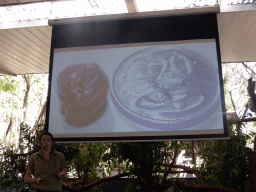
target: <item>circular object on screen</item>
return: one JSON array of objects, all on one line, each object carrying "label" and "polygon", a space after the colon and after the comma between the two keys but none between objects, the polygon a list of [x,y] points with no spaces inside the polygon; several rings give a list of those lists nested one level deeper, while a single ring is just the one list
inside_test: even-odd
[{"label": "circular object on screen", "polygon": [[196,52],[179,48],[167,49],[163,49],[149,48],[131,55],[122,62],[117,68],[114,74],[111,88],[112,98],[114,103],[118,110],[130,120],[136,123],[144,126],[161,130],[172,130],[190,127],[205,120],[213,113],[219,104],[220,100],[220,95],[218,71],[217,67],[210,61]]},{"label": "circular object on screen", "polygon": [[101,114],[103,113],[98,111],[105,109],[102,104],[106,103],[106,98],[109,88],[109,82],[107,76],[98,64],[88,64],[77,64],[69,66],[59,73],[57,80],[58,89],[59,97],[62,102],[61,107],[61,112],[66,118],[70,122],[73,120],[77,121],[81,120],[85,120],[90,117],[90,118],[96,114]]}]

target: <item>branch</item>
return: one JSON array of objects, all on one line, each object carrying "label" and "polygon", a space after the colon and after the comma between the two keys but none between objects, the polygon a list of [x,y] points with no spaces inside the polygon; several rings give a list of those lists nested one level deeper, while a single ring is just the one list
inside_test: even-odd
[{"label": "branch", "polygon": [[[64,183],[63,189],[66,190],[71,191],[82,192],[89,189],[93,188],[93,187],[110,180],[115,180],[113,179],[119,178],[125,176],[126,176],[130,173],[127,172],[113,176],[105,178],[99,179],[99,180],[94,182],[90,184],[85,185],[83,180],[78,181],[76,182]],[[83,186],[81,187],[73,187],[73,185],[77,185],[78,184],[83,184]]]},{"label": "branch", "polygon": [[[27,152],[29,153],[25,153],[15,154],[11,154],[16,157],[22,156],[25,156],[35,153],[33,152]],[[6,155],[4,154],[0,154],[1,155]]]},{"label": "branch", "polygon": [[241,119],[242,121],[244,119],[248,110],[248,102],[245,107],[245,109],[243,115]]},{"label": "branch", "polygon": [[237,133],[239,136],[241,128],[241,124],[240,120],[242,120],[238,117],[235,105],[234,106],[234,101],[233,100],[231,91],[229,92],[230,94],[231,100],[233,107],[235,111],[235,113],[238,118],[238,120],[236,126]]},{"label": "branch", "polygon": [[175,165],[172,167],[176,168],[180,168],[187,172],[187,173],[194,174],[198,177],[200,176],[200,171],[196,169],[191,168],[183,165]]},{"label": "branch", "polygon": [[174,154],[172,161],[170,165],[167,169],[167,170],[164,174],[164,178],[168,178],[167,177],[169,173],[169,170],[170,172],[173,167],[174,163],[176,163],[176,159],[178,154],[178,144],[175,149]]},{"label": "branch", "polygon": [[[127,172],[125,173],[116,175],[111,177],[103,178],[90,184],[85,185],[84,181],[82,180],[76,182],[64,183],[63,189],[66,190],[71,191],[82,192],[82,191],[90,189],[95,186],[105,182],[108,181],[125,176],[126,176],[130,173]],[[162,191],[166,190],[170,187],[172,186],[172,179],[170,180],[165,180],[161,182],[157,183],[155,182],[151,182],[149,183],[144,180],[140,179],[135,179],[135,182],[140,185],[141,185],[146,189],[148,188],[152,190],[153,189]],[[198,176],[199,176],[199,171],[183,165],[179,165],[173,164],[173,168],[180,168],[185,170],[183,171],[168,171],[168,173],[180,173],[184,172],[188,173],[195,174]],[[228,189],[230,188],[219,187],[211,185],[209,185],[205,187],[205,185],[201,186],[192,186],[192,188],[198,188],[196,189],[203,188],[222,189]],[[76,185],[78,184],[82,184],[84,186],[80,187],[74,187],[72,186]],[[164,164],[169,167],[171,165],[169,164]],[[235,190],[232,192],[236,192]]]},{"label": "branch", "polygon": [[[242,61],[243,66],[247,69],[249,69],[256,77],[256,73],[243,62]],[[246,72],[250,73],[248,71]],[[250,75],[251,74],[249,74],[249,75]]]},{"label": "branch", "polygon": [[231,99],[232,105],[234,109],[236,116],[238,117],[235,105],[234,104],[234,103],[231,91],[229,91],[229,92]]},{"label": "branch", "polygon": [[[82,180],[74,182],[66,183],[64,183],[63,189],[65,190],[72,191],[81,192],[92,188],[93,187],[105,182],[111,180],[125,176],[126,176],[130,173],[128,172],[126,172],[124,173],[109,177],[100,179],[90,184],[84,184],[86,183]],[[154,182],[148,183],[146,181],[139,179],[135,179],[136,183],[143,185],[145,186],[143,187],[150,187],[151,189],[153,188],[157,190],[162,189],[168,189],[171,185],[172,187],[172,180],[166,180],[159,183]],[[186,166],[173,164],[173,168],[180,168],[185,170],[183,171],[168,171],[168,173],[180,173],[185,172],[193,174],[197,174],[195,175],[199,176],[199,171]],[[74,185],[79,185],[77,184],[81,184],[84,186],[80,187],[74,187]],[[170,167],[170,164],[164,164],[169,167]]]},{"label": "branch", "polygon": [[[86,190],[90,189],[98,185],[107,181],[114,180],[114,179],[129,175],[129,172],[124,173],[109,177],[100,179],[90,184],[85,184],[84,180],[76,181],[77,182],[64,183],[63,189],[69,191],[82,192]],[[135,182],[140,185],[145,189],[147,189],[161,191],[167,190],[168,188],[172,186],[173,182],[172,183],[173,179],[167,180],[157,183],[152,181],[149,183],[144,180],[136,178]],[[212,185],[197,185],[191,186],[193,185],[187,185],[180,181],[176,181],[176,185],[185,190],[190,191],[194,191],[194,189],[197,189],[197,191],[202,191],[206,189],[213,189],[221,191],[232,192],[237,192],[239,191],[230,188],[224,187],[220,187]],[[179,165],[173,164],[173,168],[180,168],[185,170],[183,171],[168,171],[168,173],[179,173],[184,172],[188,173],[195,174],[199,177],[199,171],[183,165]],[[77,185],[80,184],[84,186],[78,187],[74,187],[74,185]],[[166,166],[170,167],[170,164],[163,164]]]},{"label": "branch", "polygon": [[11,129],[13,121],[12,116],[11,114],[10,122],[7,129],[5,137],[7,137],[8,134]]},{"label": "branch", "polygon": [[[200,171],[199,170],[188,167],[187,166],[174,164],[173,167],[174,168],[178,168],[182,169],[186,172],[191,174],[195,174],[198,178],[200,175]],[[169,164],[165,164],[165,166],[171,166]]]},{"label": "branch", "polygon": [[26,156],[34,153],[34,151],[32,152],[25,153],[17,154],[12,154],[17,157],[22,156]]},{"label": "branch", "polygon": [[191,190],[191,192],[195,191],[199,192],[200,191],[206,191],[210,189],[216,189],[213,191],[229,192],[239,192],[239,191],[229,188],[225,187],[221,187],[208,184],[200,185],[187,185],[185,184],[181,181],[177,180],[176,183],[177,186],[182,189],[186,191],[186,192],[190,192]]},{"label": "branch", "polygon": [[236,122],[247,122],[256,121],[256,117],[251,117],[253,118],[248,118],[242,119]]}]

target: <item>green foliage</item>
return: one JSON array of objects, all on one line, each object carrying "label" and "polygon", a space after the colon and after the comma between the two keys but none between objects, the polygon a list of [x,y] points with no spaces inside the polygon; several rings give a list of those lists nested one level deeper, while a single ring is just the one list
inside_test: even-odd
[{"label": "green foliage", "polygon": [[[69,172],[73,170],[77,171],[72,175],[77,179],[79,174],[81,178],[84,178],[84,170],[86,170],[86,179],[88,183],[91,183],[99,180],[100,178],[100,174],[98,173],[104,173],[104,162],[102,161],[102,157],[104,153],[105,153],[107,149],[107,145],[103,143],[90,143],[86,144],[80,143],[74,144],[68,143],[64,144],[60,143],[59,144],[55,144],[55,148],[56,150],[61,152],[65,155],[68,165],[68,170]],[[102,185],[99,185],[89,190],[94,191],[96,191],[100,189]],[[103,176],[107,176],[105,175],[103,174]]]},{"label": "green foliage", "polygon": [[15,96],[17,95],[17,92],[20,85],[19,81],[16,80],[9,76],[4,76],[0,77],[0,91],[3,92],[11,94]]},{"label": "green foliage", "polygon": [[33,82],[37,83],[41,83],[41,78],[39,76],[31,74],[30,77],[30,78],[34,80]]},{"label": "green foliage", "polygon": [[245,135],[239,135],[232,132],[230,134],[230,139],[226,140],[218,140],[204,141],[200,143],[204,146],[201,152],[202,154],[203,162],[201,166],[201,173],[200,177],[203,178],[207,177],[207,180],[211,181],[215,183],[220,186],[229,187],[241,191],[246,191],[247,184],[249,180],[249,156],[251,153],[251,149],[246,147],[247,140],[254,136],[255,136],[255,132],[249,135],[243,134]]},{"label": "green foliage", "polygon": [[225,101],[225,106],[227,111],[234,111],[234,110],[231,99],[230,94],[231,93],[234,105],[235,105],[238,116],[241,116],[244,110],[244,107],[248,101],[249,97],[247,90],[247,86],[248,80],[250,77],[255,78],[254,72],[252,71],[256,71],[256,66],[254,62],[250,63],[230,63],[222,64],[223,78],[224,87]]},{"label": "green foliage", "polygon": [[[9,188],[13,188],[17,190],[17,191],[21,189],[24,190],[24,188],[28,185],[26,184],[25,184],[23,180],[26,170],[26,166],[30,157],[32,153],[39,149],[38,140],[39,135],[42,131],[42,125],[38,125],[38,131],[33,135],[30,131],[31,128],[27,125],[21,125],[21,130],[22,128],[23,133],[20,144],[19,149],[14,149],[14,145],[13,144],[8,147],[2,147],[1,150],[3,152],[0,156],[0,189],[3,190],[8,190]],[[27,154],[23,154],[25,149],[32,149],[31,153]]]},{"label": "green foliage", "polygon": [[168,175],[163,173],[167,171],[167,167],[162,165],[170,161],[172,157],[172,152],[175,148],[177,146],[181,148],[182,144],[178,144],[177,142],[172,142],[170,146],[168,142],[134,142],[130,143],[128,142],[126,143],[110,143],[109,148],[110,146],[110,152],[104,155],[103,159],[110,164],[112,164],[116,167],[122,163],[126,165],[123,172],[129,171],[129,177],[131,180],[126,190],[127,191],[152,191],[147,185],[139,184],[141,185],[136,184],[133,180],[135,177],[148,183],[165,181]]},{"label": "green foliage", "polygon": [[[59,143],[54,145],[54,148],[64,154],[68,163],[68,171],[72,173],[75,169],[74,177],[83,176],[86,169],[86,177],[89,184],[100,179],[100,173],[103,177],[107,177],[105,170],[109,175],[112,170],[124,165],[122,172],[129,172],[130,182],[126,190],[127,192],[142,191],[154,191],[146,185],[135,183],[134,177],[149,183],[158,183],[167,179],[167,174],[163,174],[168,168],[162,164],[171,162],[173,151],[178,148],[178,154],[182,149],[186,149],[186,156],[191,149],[191,146],[182,142],[146,142],[128,143],[93,143],[85,144]],[[203,163],[201,167],[201,179],[206,176],[210,181],[222,186],[230,187],[242,191],[246,191],[245,184],[248,179],[248,157],[251,151],[249,148],[246,148],[246,143],[256,134],[242,134],[241,129],[242,124],[237,126],[237,130],[233,130],[233,126],[229,125],[230,140],[223,140],[201,141]],[[38,137],[42,130],[43,125],[39,124],[35,131],[31,133],[31,127],[25,124],[20,127],[22,135],[19,148],[15,149],[13,145],[1,149],[4,152],[0,156],[0,189],[4,190],[8,187],[19,189],[25,188],[23,180],[27,164],[29,159],[32,154],[40,149],[38,141]],[[231,67],[223,67],[226,109],[233,111],[233,106],[229,94],[230,90],[234,98],[234,103],[237,108],[237,113],[241,116],[248,96],[246,88],[247,84],[248,74],[242,72],[241,68],[236,64]],[[8,109],[11,105],[12,111],[20,109],[18,99],[20,82],[10,77],[6,76],[0,79],[0,92],[7,93],[10,97],[4,101],[1,99],[1,107]],[[37,84],[36,88],[31,87],[34,92],[34,97],[29,100],[30,104],[37,99],[41,101],[45,89],[39,85],[41,81],[40,77],[34,75],[30,75],[31,84]],[[27,152],[32,152],[23,156],[15,154]],[[100,189],[96,187],[92,190]],[[14,113],[13,117],[17,117]],[[12,116],[8,113],[7,116]]]},{"label": "green foliage", "polygon": [[[41,82],[46,75],[47,74],[39,74],[35,75],[27,75],[27,77],[33,81],[28,87],[25,80],[21,75],[14,77],[8,76],[4,76],[0,77],[0,95],[1,103],[0,101],[1,109],[1,113],[2,121],[6,122],[6,124],[11,124],[10,129],[8,129],[8,136],[15,130],[19,130],[20,123],[24,121],[26,123],[31,123],[31,119],[37,118],[41,109],[40,108],[44,102],[47,93],[46,89],[47,85],[45,85]],[[30,85],[35,94],[32,93],[28,88]],[[37,102],[33,102],[36,103],[32,105],[32,101],[37,99]],[[7,140],[12,139],[11,137],[7,137]],[[34,105],[38,104],[38,106]],[[30,83],[31,81],[27,82]]]},{"label": "green foliage", "polygon": [[[35,133],[31,132],[31,127],[25,124],[21,125],[22,135],[20,142],[19,149],[14,149],[13,145],[11,145],[7,148],[8,147],[2,147],[1,151],[3,151],[2,155],[0,155],[0,190],[6,190],[6,191],[10,188],[15,188],[18,190],[22,189],[23,191],[27,187],[29,191],[30,184],[26,184],[23,180],[25,175],[26,169],[27,164],[32,154],[40,150],[39,139],[40,134],[43,132],[43,124],[39,124],[36,128]],[[95,169],[99,167],[100,171],[103,171],[104,167],[104,162],[102,162],[102,156],[107,149],[107,145],[102,143],[84,144],[59,143],[54,145],[55,150],[62,152],[65,156],[68,164],[68,171],[77,170],[76,177],[78,172],[83,178],[84,171],[87,166],[87,180],[89,184],[100,179],[99,172]],[[101,185],[97,186],[90,190],[95,191],[100,189]]]},{"label": "green foliage", "polygon": [[[249,130],[255,126],[255,122],[252,127],[248,127],[248,123],[237,123],[235,124],[228,123],[228,130],[230,138],[229,140],[222,140],[202,141],[201,144],[203,146],[202,153],[203,164],[201,166],[201,172],[202,170],[201,179],[205,176],[211,181],[219,185],[228,187],[242,191],[247,191],[246,186],[249,179],[249,174],[248,165],[249,161],[248,159],[251,152],[251,149],[245,146],[253,139],[256,134]],[[225,101],[225,106],[227,111],[236,111],[238,118],[242,118],[244,112],[245,106],[248,101],[249,97],[247,90],[247,81],[250,77],[254,77],[255,65],[254,63],[248,63],[244,64],[240,63],[232,63],[228,64],[222,64]],[[244,117],[248,117],[249,113],[247,112]]]},{"label": "green foliage", "polygon": [[1,108],[5,110],[0,111],[3,113],[1,114],[5,114],[5,118],[3,120],[7,122],[9,122],[11,118],[12,119],[15,118],[14,111],[18,109],[19,103],[19,99],[17,99],[18,94],[19,96],[20,88],[20,82],[14,78],[9,76],[4,76],[0,77],[0,85],[1,103]]},{"label": "green foliage", "polygon": [[44,124],[38,124],[36,128],[35,133],[31,133],[31,127],[29,125],[25,124],[21,124],[20,128],[22,133],[22,138],[21,136],[19,148],[21,153],[23,153],[25,149],[29,149],[27,150],[35,152],[38,151],[40,148],[39,141],[39,137],[40,135],[43,131]]}]

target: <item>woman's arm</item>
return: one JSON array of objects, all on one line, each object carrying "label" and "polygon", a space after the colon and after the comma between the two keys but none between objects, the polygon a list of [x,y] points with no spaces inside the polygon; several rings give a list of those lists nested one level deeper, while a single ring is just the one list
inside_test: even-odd
[{"label": "woman's arm", "polygon": [[24,180],[26,183],[35,184],[36,184],[37,180],[36,182],[36,178],[32,178],[31,176],[33,173],[33,171],[31,169],[27,168],[25,175]]},{"label": "woman's arm", "polygon": [[24,182],[32,184],[40,184],[38,185],[45,183],[43,182],[45,181],[40,178],[33,178],[30,176],[34,173],[33,172],[31,169],[27,168],[24,179]]},{"label": "woman's arm", "polygon": [[60,173],[57,174],[59,175],[57,175],[59,179],[65,180],[69,177],[68,176],[67,168],[62,168]]}]

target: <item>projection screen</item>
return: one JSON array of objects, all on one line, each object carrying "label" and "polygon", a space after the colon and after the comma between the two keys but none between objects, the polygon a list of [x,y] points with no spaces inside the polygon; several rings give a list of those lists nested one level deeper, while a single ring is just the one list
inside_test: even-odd
[{"label": "projection screen", "polygon": [[51,132],[58,142],[78,142],[85,141],[94,142],[117,141],[146,141],[223,138],[227,136],[225,111],[217,21],[216,14],[205,14],[186,15],[176,16],[157,16],[137,18],[127,18],[102,20],[98,19],[87,22],[83,22],[53,25],[50,70],[50,82],[48,98],[46,129]]}]

